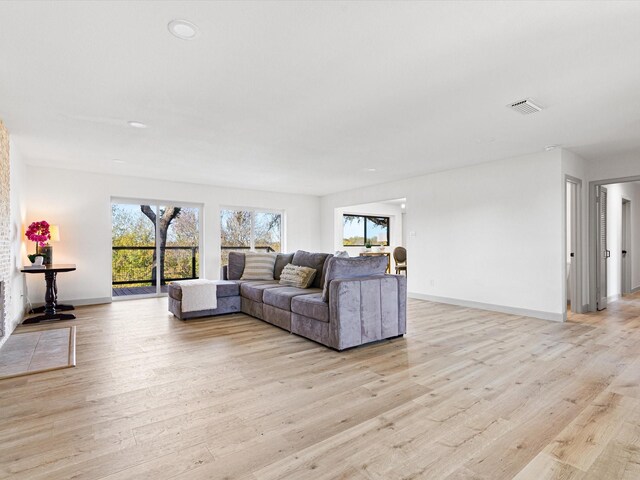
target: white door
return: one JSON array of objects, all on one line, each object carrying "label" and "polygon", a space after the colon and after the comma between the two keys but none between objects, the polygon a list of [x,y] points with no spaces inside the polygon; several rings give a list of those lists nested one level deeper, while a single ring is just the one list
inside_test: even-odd
[{"label": "white door", "polygon": [[607,260],[610,256],[610,252],[607,248],[607,189],[602,186],[596,186],[596,204],[598,216],[598,252],[597,275],[597,310],[602,310],[606,308],[607,304]]},{"label": "white door", "polygon": [[621,295],[629,294],[631,290],[631,277],[630,254],[629,250],[630,242],[630,208],[631,204],[629,200],[623,199],[622,202],[622,224],[621,241],[622,247],[621,258],[622,266],[621,270],[622,274],[621,283]]}]

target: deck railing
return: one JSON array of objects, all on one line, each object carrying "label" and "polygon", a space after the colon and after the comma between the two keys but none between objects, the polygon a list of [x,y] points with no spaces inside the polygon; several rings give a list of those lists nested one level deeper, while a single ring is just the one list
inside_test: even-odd
[{"label": "deck railing", "polygon": [[[252,248],[249,246],[221,246],[222,251],[223,250],[231,251],[240,250],[249,250]],[[270,252],[275,254],[275,250],[270,246],[256,246],[255,245],[254,250],[263,250],[268,253]]]},{"label": "deck railing", "polygon": [[[132,285],[151,284],[155,281],[153,256],[156,246],[112,246],[113,264],[112,285]],[[161,285],[173,281],[198,278],[198,246],[166,246],[164,250],[165,270],[164,268],[165,277],[161,279]],[[126,254],[126,252],[147,252],[142,259],[138,258],[138,265],[133,265],[125,260],[123,265],[116,266],[117,255]],[[171,252],[178,252],[178,258],[168,262]],[[179,255],[183,252],[187,252],[191,255]],[[139,265],[141,260],[144,265]]]},{"label": "deck railing", "polygon": [[[156,246],[112,246],[113,264],[112,285],[141,285],[148,284],[153,285],[155,281],[153,256]],[[161,285],[165,285],[167,282],[198,278],[198,246],[166,246],[164,250],[165,267],[164,271],[165,277],[161,279]],[[138,257],[136,263],[123,259],[122,265],[116,265],[118,255],[125,255],[132,252],[147,252],[142,258]],[[252,248],[248,246],[220,246],[223,253],[223,258],[226,258],[225,252],[234,251],[247,251]],[[180,255],[168,262],[169,252],[180,251],[189,252],[191,255]],[[257,246],[253,249],[268,252],[275,252],[274,248],[268,246]]]}]

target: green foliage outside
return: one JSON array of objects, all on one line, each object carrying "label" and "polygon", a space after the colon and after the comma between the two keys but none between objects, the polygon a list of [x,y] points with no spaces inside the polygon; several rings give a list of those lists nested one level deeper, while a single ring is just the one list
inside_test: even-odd
[{"label": "green foliage outside", "polygon": [[[112,249],[112,282],[122,281],[149,280],[145,283],[117,284],[113,288],[120,288],[140,286],[153,286],[152,280],[155,252],[155,224],[141,210],[141,205],[134,205],[112,204],[112,247],[147,247],[143,249]],[[179,213],[170,223],[166,232],[167,237],[166,246],[173,246],[196,247],[195,254],[196,265],[195,272],[197,277],[199,269],[199,254],[198,247],[199,229],[198,210],[194,208],[181,208]],[[187,249],[167,249],[161,258],[164,262],[164,278],[192,278],[192,248]],[[161,207],[159,214],[160,218],[165,212],[166,208]]]}]

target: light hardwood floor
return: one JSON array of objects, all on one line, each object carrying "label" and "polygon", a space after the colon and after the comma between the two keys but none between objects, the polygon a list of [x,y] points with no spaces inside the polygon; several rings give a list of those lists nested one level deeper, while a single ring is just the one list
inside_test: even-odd
[{"label": "light hardwood floor", "polygon": [[166,299],[148,299],[77,309],[78,320],[50,326],[77,324],[77,368],[0,381],[0,477],[15,479],[285,479],[487,479],[640,479],[640,293],[614,304],[602,314],[575,317],[565,324],[419,301],[410,301],[407,337],[338,353],[244,315],[181,322],[166,312]]}]

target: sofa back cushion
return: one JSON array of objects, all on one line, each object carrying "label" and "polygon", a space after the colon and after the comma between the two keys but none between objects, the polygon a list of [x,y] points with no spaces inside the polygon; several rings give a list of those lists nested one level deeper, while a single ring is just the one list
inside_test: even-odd
[{"label": "sofa back cushion", "polygon": [[315,269],[308,267],[304,267],[288,264],[283,268],[279,282],[282,285],[290,286],[305,289],[311,286],[317,273]]},{"label": "sofa back cushion", "polygon": [[281,274],[284,267],[292,262],[294,254],[292,253],[288,254],[284,253],[277,253],[274,274],[274,279],[278,281],[281,277]]},{"label": "sofa back cushion", "polygon": [[245,264],[245,252],[238,252],[230,251],[228,255],[227,280],[240,280],[242,276],[244,270]]},{"label": "sofa back cushion", "polygon": [[261,253],[249,252],[245,254],[245,261],[244,270],[242,274],[241,280],[274,280],[274,269],[277,255],[268,253]]},{"label": "sofa back cushion", "polygon": [[328,302],[329,298],[329,285],[332,280],[337,279],[343,279],[363,277],[384,274],[387,268],[388,260],[386,256],[366,256],[349,258],[341,257],[333,257],[327,260],[327,268],[325,274],[322,297],[323,301]]},{"label": "sofa back cushion", "polygon": [[325,261],[332,255],[325,253],[314,253],[298,250],[295,253],[291,262],[294,265],[312,268],[316,270],[316,274],[312,286],[315,288],[322,288],[323,282],[323,272]]}]

